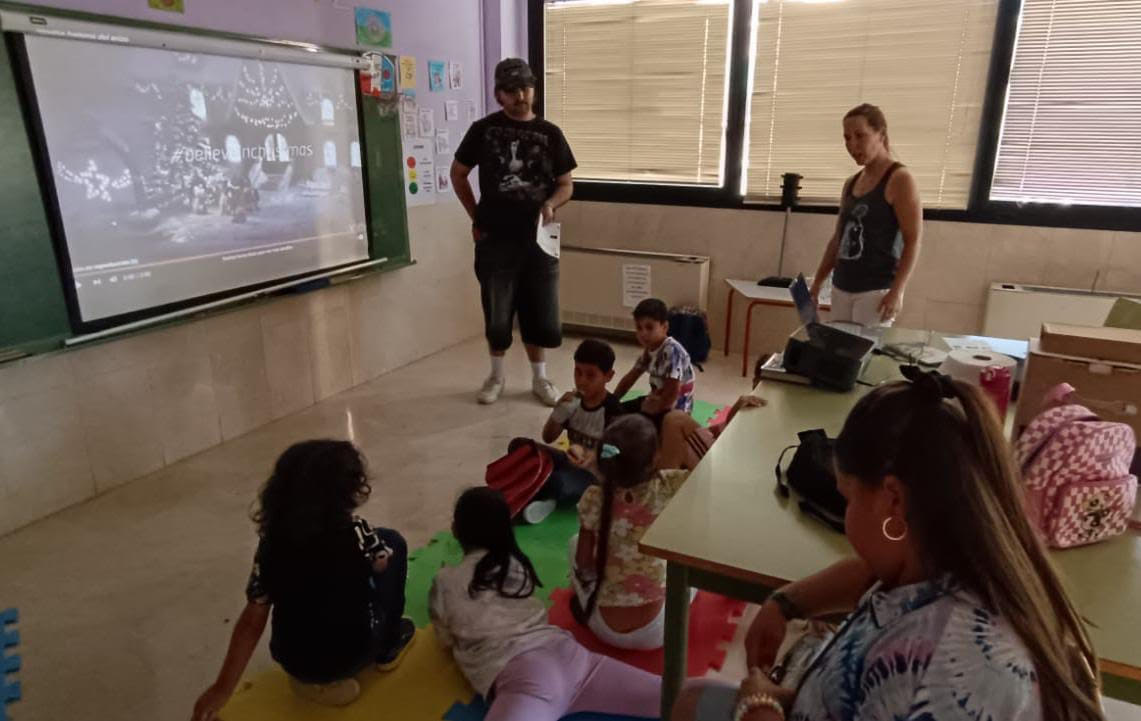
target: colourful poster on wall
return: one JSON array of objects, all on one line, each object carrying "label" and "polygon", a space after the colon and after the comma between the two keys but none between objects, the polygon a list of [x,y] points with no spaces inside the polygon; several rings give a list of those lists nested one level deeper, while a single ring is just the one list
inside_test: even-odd
[{"label": "colourful poster on wall", "polygon": [[396,81],[397,71],[396,60],[393,56],[383,55],[380,64],[380,73],[379,84],[381,93],[390,95],[396,93]]},{"label": "colourful poster on wall", "polygon": [[398,84],[400,92],[405,92],[416,88],[416,62],[414,57],[410,56],[401,56],[399,59],[399,73]]},{"label": "colourful poster on wall", "polygon": [[433,204],[435,200],[435,186],[436,178],[432,140],[404,138],[404,160],[403,165],[405,180],[406,203],[409,207]]},{"label": "colourful poster on wall", "polygon": [[436,171],[436,190],[437,194],[451,192],[451,182],[448,168],[441,166],[437,166]]},{"label": "colourful poster on wall", "polygon": [[429,84],[429,92],[438,92],[443,91],[446,87],[447,63],[443,61],[428,60]]},{"label": "colourful poster on wall", "polygon": [[184,13],[185,9],[184,4],[184,0],[148,0],[148,7],[154,9],[172,12]]},{"label": "colourful poster on wall", "polygon": [[392,37],[391,18],[389,13],[364,7],[356,7],[355,11],[356,39],[358,45],[387,48],[392,46]]}]

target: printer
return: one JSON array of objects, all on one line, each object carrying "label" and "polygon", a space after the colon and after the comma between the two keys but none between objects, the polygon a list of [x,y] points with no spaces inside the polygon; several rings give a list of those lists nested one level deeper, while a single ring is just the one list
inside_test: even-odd
[{"label": "printer", "polygon": [[854,387],[878,340],[821,323],[804,275],[800,274],[789,288],[803,326],[788,339],[783,355],[783,367],[786,372],[799,375],[808,379],[815,385],[840,391],[849,391]]}]

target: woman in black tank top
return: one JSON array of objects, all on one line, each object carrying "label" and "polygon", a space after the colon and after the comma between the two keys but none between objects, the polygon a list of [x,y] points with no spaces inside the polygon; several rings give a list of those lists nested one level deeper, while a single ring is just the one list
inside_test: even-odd
[{"label": "woman in black tank top", "polygon": [[833,320],[855,321],[867,325],[890,324],[901,309],[905,290],[918,258],[922,226],[922,209],[917,186],[910,172],[901,164],[892,160],[884,115],[875,105],[863,104],[847,112],[843,122],[845,143],[849,154],[863,169],[845,183],[840,200],[840,211],[835,230],[817,270],[812,289],[814,299],[818,297],[822,284],[834,271]]}]

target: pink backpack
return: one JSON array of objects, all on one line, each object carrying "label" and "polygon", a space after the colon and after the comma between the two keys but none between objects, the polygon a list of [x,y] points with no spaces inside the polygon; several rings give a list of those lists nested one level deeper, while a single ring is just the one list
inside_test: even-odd
[{"label": "pink backpack", "polygon": [[1129,523],[1136,497],[1138,479],[1129,473],[1137,443],[1132,428],[1126,424],[1102,421],[1093,411],[1082,405],[1071,403],[1046,409],[1032,420],[1017,442],[1016,453],[1027,488],[1029,514],[1050,547],[1068,547],[1088,544],[1122,533]]}]

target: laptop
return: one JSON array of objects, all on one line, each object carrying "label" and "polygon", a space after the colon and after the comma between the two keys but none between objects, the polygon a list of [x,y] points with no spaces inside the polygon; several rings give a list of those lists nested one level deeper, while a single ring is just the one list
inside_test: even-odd
[{"label": "laptop", "polygon": [[829,353],[857,360],[863,360],[875,345],[877,341],[824,324],[820,322],[816,304],[813,300],[807,283],[803,274],[799,274],[789,289],[792,298],[805,332],[811,345]]}]

